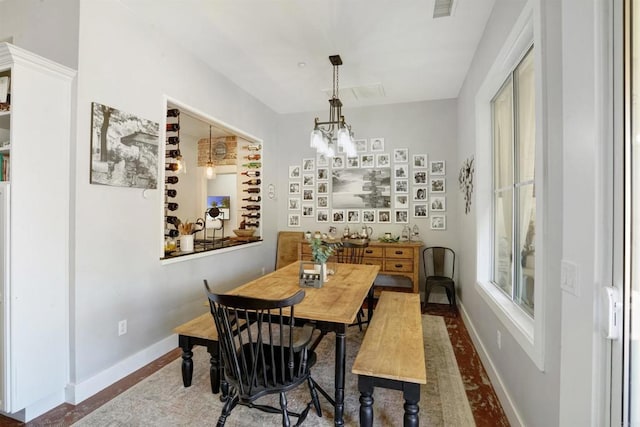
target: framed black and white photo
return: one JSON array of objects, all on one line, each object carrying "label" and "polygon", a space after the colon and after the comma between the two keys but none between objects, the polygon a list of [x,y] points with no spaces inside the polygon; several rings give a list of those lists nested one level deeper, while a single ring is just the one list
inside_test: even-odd
[{"label": "framed black and white photo", "polygon": [[91,166],[90,183],[111,186],[153,189],[158,188],[158,146],[159,124],[155,122],[124,112],[108,106],[93,102],[92,109]]},{"label": "framed black and white photo", "polygon": [[289,166],[289,178],[292,179],[299,179],[301,175],[301,167],[298,165],[294,165],[296,166]]},{"label": "framed black and white photo", "polygon": [[430,178],[430,192],[433,193],[443,193],[446,191],[445,182],[445,178]]},{"label": "framed black and white photo", "polygon": [[332,212],[332,222],[337,223],[344,223],[345,221],[345,210],[343,209],[333,209]]},{"label": "framed black and white photo", "polygon": [[386,153],[381,153],[383,154],[376,154],[376,167],[389,167],[390,165],[390,154]]},{"label": "framed black and white photo", "polygon": [[416,185],[426,185],[427,183],[427,171],[425,170],[414,170],[413,175],[413,184]]},{"label": "framed black and white photo", "polygon": [[384,138],[372,138],[370,139],[370,143],[371,151],[374,152],[380,152],[384,151]]},{"label": "framed black and white photo", "polygon": [[394,200],[394,207],[397,208],[408,208],[409,206],[409,199],[408,195],[404,194],[396,194]]},{"label": "framed black and white photo", "polygon": [[426,154],[415,154],[417,155],[413,155],[413,168],[418,169],[426,169],[428,166],[427,160],[428,158]]},{"label": "framed black and white photo", "polygon": [[305,172],[314,171],[315,169],[315,159],[311,158],[306,158],[302,160],[302,171]]},{"label": "framed black and white photo", "polygon": [[332,182],[332,208],[359,208],[377,208],[390,206],[391,199],[390,182],[390,168],[355,169],[350,168],[346,169],[333,171]]},{"label": "framed black and white photo", "polygon": [[350,223],[359,223],[360,221],[360,210],[356,209],[349,209],[346,211],[347,217],[347,222]]},{"label": "framed black and white photo", "polygon": [[316,163],[317,167],[325,167],[329,165],[329,159],[325,154],[321,153],[317,153]]},{"label": "framed black and white photo", "polygon": [[302,184],[304,187],[313,186],[315,182],[314,181],[314,175],[305,173],[302,177]]},{"label": "framed black and white photo", "polygon": [[395,193],[408,193],[409,185],[408,180],[404,179],[400,179],[402,180],[395,180],[394,183],[395,189]]},{"label": "framed black and white photo", "polygon": [[332,158],[332,169],[343,169],[345,166],[345,159],[343,155],[337,155]]},{"label": "framed black and white photo", "polygon": [[397,163],[407,163],[408,161],[408,149],[406,148],[396,148],[398,149],[394,149],[393,154],[394,152],[394,162]]},{"label": "framed black and white photo", "polygon": [[375,165],[375,155],[373,154],[362,154],[360,158],[360,167],[365,168],[373,168]]},{"label": "framed black and white photo", "polygon": [[446,228],[446,216],[444,215],[431,215],[430,221],[432,230],[445,230]]},{"label": "framed black and white photo", "polygon": [[363,209],[361,212],[362,218],[362,222],[365,223],[375,223],[376,221],[376,211],[373,209]]},{"label": "framed black and white photo", "polygon": [[360,160],[359,156],[355,156],[357,157],[347,157],[346,162],[346,167],[352,169],[361,167],[360,166]]},{"label": "framed black and white photo", "polygon": [[328,206],[328,196],[324,196],[318,195],[316,198],[316,203],[318,208],[327,208]]},{"label": "framed black and white photo", "polygon": [[327,194],[328,192],[328,182],[319,182],[317,186],[317,193],[320,194]]},{"label": "framed black and white photo", "polygon": [[420,202],[426,203],[427,199],[427,187],[413,187],[412,192],[414,201],[422,201]]},{"label": "framed black and white photo", "polygon": [[353,142],[357,152],[362,153],[367,152],[367,140],[365,139],[355,139],[357,140],[353,140]]},{"label": "framed black and white photo", "polygon": [[429,206],[431,211],[437,212],[441,212],[446,211],[446,197],[444,196],[432,196],[430,197]]},{"label": "framed black and white photo", "polygon": [[314,215],[314,208],[312,204],[303,204],[302,207],[302,217],[313,217]]},{"label": "framed black and white photo", "polygon": [[328,222],[328,210],[326,209],[317,209],[316,214],[316,221],[321,223],[325,223]]},{"label": "framed black and white photo", "polygon": [[288,217],[288,226],[291,227],[300,227],[300,215],[298,214],[289,214]]},{"label": "framed black and white photo", "polygon": [[391,221],[391,211],[389,210],[383,209],[379,209],[377,212],[377,222],[380,223],[390,223]]},{"label": "framed black and white photo", "polygon": [[314,189],[303,189],[302,191],[302,195],[303,201],[313,201],[314,199]]},{"label": "framed black and white photo", "polygon": [[301,199],[298,197],[292,197],[288,198],[288,209],[291,210],[300,210],[300,205]]},{"label": "framed black and white photo", "polygon": [[445,175],[445,161],[441,160],[437,160],[439,161],[431,161],[430,164],[430,174],[433,175]]},{"label": "framed black and white photo", "polygon": [[320,181],[324,181],[328,180],[329,176],[329,171],[327,168],[323,167],[318,167],[317,171],[317,180]]},{"label": "framed black and white photo", "polygon": [[425,204],[414,204],[413,207],[413,217],[416,218],[424,218],[428,217],[428,206]]},{"label": "framed black and white photo", "polygon": [[404,209],[400,209],[402,210],[395,210],[395,223],[405,223],[405,224],[409,222],[408,215],[409,217],[408,210]]},{"label": "framed black and white photo", "polygon": [[399,179],[408,179],[409,177],[409,169],[408,165],[395,165],[394,168],[394,178]]},{"label": "framed black and white photo", "polygon": [[300,194],[300,183],[298,182],[289,182],[289,194]]}]

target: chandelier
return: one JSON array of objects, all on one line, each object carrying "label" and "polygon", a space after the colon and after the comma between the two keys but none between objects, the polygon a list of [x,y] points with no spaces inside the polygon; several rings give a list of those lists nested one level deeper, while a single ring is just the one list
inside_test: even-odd
[{"label": "chandelier", "polygon": [[316,117],[314,127],[310,137],[310,146],[316,149],[317,152],[328,157],[334,157],[336,150],[336,146],[346,153],[347,157],[354,157],[357,155],[355,146],[353,142],[353,134],[342,113],[342,103],[339,97],[339,82],[338,67],[343,64],[339,55],[333,55],[328,57],[333,67],[333,92],[332,97],[329,101],[330,106],[329,115],[329,120],[322,122]]}]

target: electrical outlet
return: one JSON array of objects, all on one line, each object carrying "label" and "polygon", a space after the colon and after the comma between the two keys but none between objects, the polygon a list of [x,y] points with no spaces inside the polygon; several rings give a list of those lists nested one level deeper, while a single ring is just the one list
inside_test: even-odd
[{"label": "electrical outlet", "polygon": [[501,333],[498,329],[497,334],[497,344],[499,349],[501,349]]},{"label": "electrical outlet", "polygon": [[118,334],[119,336],[123,335],[127,333],[127,321],[126,319],[118,322]]}]

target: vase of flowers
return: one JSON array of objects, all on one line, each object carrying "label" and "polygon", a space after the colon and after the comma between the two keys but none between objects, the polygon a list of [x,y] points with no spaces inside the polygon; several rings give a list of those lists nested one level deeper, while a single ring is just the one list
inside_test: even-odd
[{"label": "vase of flowers", "polygon": [[311,248],[312,256],[312,261],[314,262],[316,271],[320,272],[323,282],[326,282],[327,278],[327,267],[326,263],[330,256],[333,254],[334,248],[333,246],[328,244],[318,237],[314,237],[309,240],[309,244]]}]

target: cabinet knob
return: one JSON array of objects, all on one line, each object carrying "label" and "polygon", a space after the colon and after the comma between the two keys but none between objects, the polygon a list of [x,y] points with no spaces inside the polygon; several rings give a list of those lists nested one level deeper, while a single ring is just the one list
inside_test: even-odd
[{"label": "cabinet knob", "polygon": [[403,265],[401,264],[395,264],[395,267],[398,268],[402,268]]},{"label": "cabinet knob", "polygon": [[373,251],[369,249],[368,249],[364,251],[368,254],[374,253],[373,252]]},{"label": "cabinet knob", "polygon": [[404,254],[402,253],[404,252],[400,250],[396,250],[395,253],[395,254],[400,255]]}]

